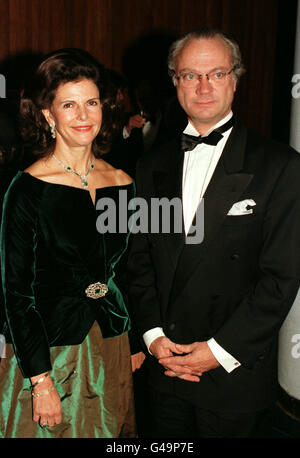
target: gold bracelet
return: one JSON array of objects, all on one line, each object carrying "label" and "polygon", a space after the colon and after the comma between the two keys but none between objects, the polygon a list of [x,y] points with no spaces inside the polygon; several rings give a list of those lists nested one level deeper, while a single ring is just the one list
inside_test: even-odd
[{"label": "gold bracelet", "polygon": [[31,386],[30,388],[32,389],[36,386],[44,381],[49,375],[48,371],[46,374],[45,374],[32,385]]},{"label": "gold bracelet", "polygon": [[55,386],[54,384],[52,387],[51,387],[47,390],[40,392],[36,393],[32,392],[32,397],[40,397],[48,394],[54,390]]}]

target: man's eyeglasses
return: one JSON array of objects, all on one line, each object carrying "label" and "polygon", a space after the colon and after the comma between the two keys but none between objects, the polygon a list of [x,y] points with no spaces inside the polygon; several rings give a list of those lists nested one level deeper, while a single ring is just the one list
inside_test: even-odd
[{"label": "man's eyeglasses", "polygon": [[196,86],[201,79],[206,76],[209,82],[215,85],[220,85],[225,83],[227,76],[235,70],[235,67],[232,67],[228,72],[220,71],[215,71],[208,73],[200,74],[192,72],[184,72],[174,77],[181,83],[183,87],[187,87],[187,88]]}]

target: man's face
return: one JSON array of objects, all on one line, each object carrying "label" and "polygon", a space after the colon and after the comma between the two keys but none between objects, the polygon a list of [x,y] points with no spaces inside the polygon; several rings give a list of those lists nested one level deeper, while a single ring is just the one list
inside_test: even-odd
[{"label": "man's face", "polygon": [[[232,73],[230,73],[221,84],[212,83],[204,75],[197,83],[194,87],[185,88],[179,79],[177,82],[177,94],[179,102],[193,124],[200,134],[203,134],[230,112],[236,86],[236,82]],[[231,55],[228,47],[220,38],[213,38],[211,39],[194,39],[187,43],[177,58],[175,67],[176,75],[179,75],[188,71],[199,74],[221,71],[226,72],[232,69]]]}]

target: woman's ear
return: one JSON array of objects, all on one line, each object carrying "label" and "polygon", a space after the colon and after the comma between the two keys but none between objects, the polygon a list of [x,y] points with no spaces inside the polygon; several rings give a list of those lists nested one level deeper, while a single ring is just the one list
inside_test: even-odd
[{"label": "woman's ear", "polygon": [[55,122],[51,113],[49,109],[43,109],[42,112],[49,126],[50,131],[51,135],[51,136],[54,140],[56,137],[56,127]]},{"label": "woman's ear", "polygon": [[55,122],[54,121],[51,113],[49,109],[43,109],[41,110],[46,120],[50,127],[51,126],[55,126]]}]

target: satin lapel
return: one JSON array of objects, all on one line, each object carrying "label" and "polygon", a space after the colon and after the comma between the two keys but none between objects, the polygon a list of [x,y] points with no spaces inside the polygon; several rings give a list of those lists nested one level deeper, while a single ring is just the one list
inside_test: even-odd
[{"label": "satin lapel", "polygon": [[199,245],[194,245],[195,249],[195,253],[191,255],[191,261],[186,272],[186,280],[192,276],[207,248],[213,241],[219,230],[228,212],[234,203],[239,201],[243,193],[253,178],[253,175],[243,172],[244,157],[247,137],[247,130],[238,123],[233,130],[226,144],[223,152],[204,196],[204,237],[203,242]]},{"label": "satin lapel", "polygon": [[175,198],[180,200],[180,206],[181,210],[177,212],[176,226],[178,226],[181,231],[176,233],[171,231],[171,233],[161,234],[159,236],[167,249],[173,264],[174,269],[176,267],[179,255],[184,245],[184,233],[182,209],[182,173],[184,156],[180,149],[179,140],[172,141],[170,153],[164,157],[164,162],[162,166],[159,170],[153,172],[153,178],[155,190],[155,197],[160,199],[165,198],[171,200]]}]

